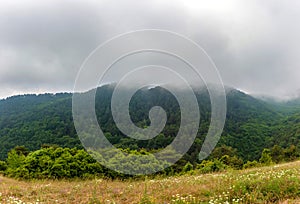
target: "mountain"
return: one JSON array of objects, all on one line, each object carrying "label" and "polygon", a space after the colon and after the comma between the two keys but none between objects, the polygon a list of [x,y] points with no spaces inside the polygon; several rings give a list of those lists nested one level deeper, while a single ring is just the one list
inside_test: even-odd
[{"label": "mountain", "polygon": [[[75,147],[82,148],[74,127],[72,115],[72,94],[68,93],[61,93],[58,94],[24,95],[11,97],[4,100],[0,100],[0,159],[4,159],[8,151],[18,145],[23,145],[31,150],[39,149],[44,144],[56,144],[63,147]],[[300,140],[299,135],[299,117],[295,112],[300,106],[293,103],[293,111],[286,111],[291,106],[288,104],[270,103],[256,98],[234,89],[227,88],[227,113],[225,127],[218,145],[225,145],[230,146],[236,149],[239,156],[246,160],[259,159],[262,149],[271,147],[275,144],[279,144],[283,146],[290,144],[298,145]],[[116,146],[122,148],[139,149],[144,148],[149,150],[163,148],[172,142],[178,131],[180,124],[180,107],[175,97],[169,92],[161,87],[144,88],[135,93],[130,102],[130,116],[133,122],[139,127],[146,127],[150,125],[148,114],[152,106],[161,106],[167,112],[167,121],[166,125],[160,134],[156,137],[150,140],[136,140],[125,136],[116,126],[112,117],[110,104],[113,91],[114,91],[114,85],[105,85],[97,89],[96,100],[96,115],[101,128],[110,142]],[[199,89],[195,91],[201,115],[201,121],[196,141],[185,156],[191,162],[196,161],[204,139],[203,136],[207,132],[210,120],[210,100],[209,95],[206,89]],[[287,138],[294,138],[289,140],[286,144]]]},{"label": "mountain", "polygon": [[237,90],[233,90],[227,93],[227,118],[222,138],[221,137],[220,143],[225,144],[234,148],[238,149],[239,155],[243,158],[249,160],[257,159],[260,157],[260,153],[262,149],[269,146],[267,141],[272,140],[272,129],[278,120],[279,121],[281,119],[282,115],[271,108],[269,104]]},{"label": "mountain", "polygon": [[300,111],[300,97],[293,98],[289,99],[284,99],[267,96],[264,96],[260,95],[255,97],[257,98],[264,101],[270,105],[271,106],[273,106],[273,109],[286,115],[291,115],[296,113]]},{"label": "mountain", "polygon": [[0,158],[6,157],[8,151],[15,146],[19,145],[23,145],[32,150],[38,149],[43,144],[57,144],[63,146],[80,146],[80,144],[73,125],[71,111],[71,94],[63,93],[65,94],[60,94],[24,95],[11,97],[0,101]]},{"label": "mountain", "polygon": [[274,145],[276,144],[282,147],[288,147],[292,145],[298,146],[299,148],[300,134],[300,114],[296,113],[289,116],[285,117],[275,125],[275,127],[273,131],[273,141],[272,141]]}]

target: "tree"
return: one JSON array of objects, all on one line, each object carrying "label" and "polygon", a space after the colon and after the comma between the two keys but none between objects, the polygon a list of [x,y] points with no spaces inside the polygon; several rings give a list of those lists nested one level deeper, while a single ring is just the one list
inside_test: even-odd
[{"label": "tree", "polygon": [[284,152],[283,148],[279,147],[281,146],[275,145],[274,145],[271,150],[271,154],[272,160],[276,163],[282,162],[284,159]]},{"label": "tree", "polygon": [[226,165],[231,167],[235,169],[241,169],[243,166],[243,161],[242,159],[237,157],[238,156],[231,156],[231,157],[227,155],[225,155],[221,157],[220,161]]},{"label": "tree", "polygon": [[24,146],[16,146],[14,149],[18,155],[22,155],[27,156],[29,154],[29,150]]},{"label": "tree", "polygon": [[259,161],[261,164],[270,165],[273,163],[271,155],[270,149],[264,149],[262,153],[261,158],[260,157]]},{"label": "tree", "polygon": [[299,154],[295,145],[291,145],[290,147],[285,149],[284,152],[284,156],[287,161],[292,161],[299,157]]},{"label": "tree", "polygon": [[221,159],[223,156],[228,155],[230,157],[236,156],[236,154],[237,150],[229,146],[223,145],[219,147],[216,147],[213,151],[210,156],[212,158]]},{"label": "tree", "polygon": [[14,149],[12,150],[8,153],[8,159],[7,157],[6,162],[7,164],[9,169],[16,169],[22,165],[25,158],[26,157],[22,154],[20,154]]}]

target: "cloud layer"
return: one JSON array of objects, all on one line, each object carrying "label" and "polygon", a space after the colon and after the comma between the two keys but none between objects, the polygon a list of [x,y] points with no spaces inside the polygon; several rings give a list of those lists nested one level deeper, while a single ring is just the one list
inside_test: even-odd
[{"label": "cloud layer", "polygon": [[264,94],[282,97],[289,97],[297,94],[300,88],[299,80],[300,74],[298,55],[300,51],[300,25],[298,21],[300,17],[300,2],[295,0],[240,1],[236,0],[221,1],[181,0],[151,1],[129,0],[124,1],[104,0],[100,1],[92,0],[51,0],[39,1],[35,0],[9,1],[0,1],[0,98],[21,93],[32,93],[72,91],[76,75],[84,59],[100,44],[114,36],[126,32],[139,29],[161,29],[173,31],[189,37],[203,47],[213,60],[218,68],[224,83],[253,94]]}]

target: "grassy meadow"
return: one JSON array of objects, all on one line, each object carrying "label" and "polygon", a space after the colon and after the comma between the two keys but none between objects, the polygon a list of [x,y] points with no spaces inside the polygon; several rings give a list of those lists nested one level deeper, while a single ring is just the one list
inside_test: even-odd
[{"label": "grassy meadow", "polygon": [[140,180],[124,180],[126,181],[114,180],[97,179],[91,180],[32,180],[28,181],[16,180],[0,176],[0,203],[95,203],[101,203],[105,204],[118,203],[171,203],[175,204],[194,203],[207,203],[211,204],[216,203],[300,203],[300,161],[287,163],[265,167],[255,168],[244,170],[230,170],[222,173],[206,174],[201,174],[195,171],[190,174],[180,176],[151,178]]}]

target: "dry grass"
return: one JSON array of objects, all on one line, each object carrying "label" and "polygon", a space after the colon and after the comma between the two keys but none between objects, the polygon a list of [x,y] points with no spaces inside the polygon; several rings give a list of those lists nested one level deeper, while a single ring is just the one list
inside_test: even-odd
[{"label": "dry grass", "polygon": [[[102,203],[267,203],[263,198],[270,199],[273,194],[277,189],[272,187],[273,182],[282,181],[287,181],[278,192],[278,196],[274,202],[281,203],[300,203],[300,187],[296,181],[300,180],[300,161],[283,164],[270,167],[257,168],[241,171],[231,171],[224,173],[203,175],[198,173],[176,177],[149,179],[133,181],[114,181],[98,179],[86,181],[54,181],[52,180],[20,181],[0,176],[0,203]],[[266,195],[260,193],[266,188]],[[258,189],[252,189],[253,186]],[[267,187],[270,187],[269,192]],[[294,183],[288,183],[294,181]]]}]

